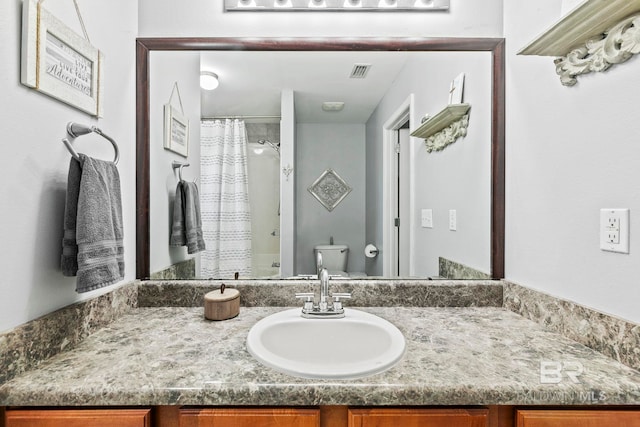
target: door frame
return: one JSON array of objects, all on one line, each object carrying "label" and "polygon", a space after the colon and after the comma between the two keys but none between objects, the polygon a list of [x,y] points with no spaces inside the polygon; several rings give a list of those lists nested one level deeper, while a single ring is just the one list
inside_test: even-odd
[{"label": "door frame", "polygon": [[415,247],[411,246],[417,225],[411,221],[411,216],[412,210],[416,205],[414,198],[417,193],[412,191],[414,188],[417,192],[417,185],[415,188],[412,172],[416,170],[411,164],[417,157],[417,147],[412,140],[409,120],[407,121],[406,126],[400,129],[396,130],[397,139],[399,148],[396,157],[397,172],[396,172],[398,185],[396,186],[396,190],[398,198],[396,201],[398,207],[397,212],[400,223],[395,235],[398,240],[395,245],[398,249],[398,256],[397,265],[399,277],[413,276],[416,273],[411,270],[413,255]]},{"label": "door frame", "polygon": [[[397,181],[397,156],[394,145],[397,130],[408,121],[410,130],[415,128],[414,103],[414,94],[410,94],[389,117],[383,126],[383,194],[382,203],[383,219],[382,223],[383,231],[382,249],[380,252],[383,259],[383,277],[394,277],[393,272],[397,270],[397,248],[394,242],[394,236],[395,228],[393,223],[395,216],[394,200],[397,200]],[[410,155],[409,168],[409,193],[414,195],[415,183],[415,156]],[[415,242],[409,231],[409,275],[415,275],[414,257]],[[413,230],[415,226],[415,202],[412,196],[409,202],[409,230]],[[416,138],[410,136],[408,148],[413,152],[415,145]]]}]

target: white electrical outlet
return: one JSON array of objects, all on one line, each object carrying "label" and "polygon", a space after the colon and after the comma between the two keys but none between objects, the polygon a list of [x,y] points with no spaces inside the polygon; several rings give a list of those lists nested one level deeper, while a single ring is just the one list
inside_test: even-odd
[{"label": "white electrical outlet", "polygon": [[449,210],[449,230],[454,231],[456,231],[457,227],[457,214],[455,209],[451,209],[453,210]]},{"label": "white electrical outlet", "polygon": [[433,228],[433,210],[431,209],[422,209],[421,212],[421,226],[424,228]]},{"label": "white electrical outlet", "polygon": [[605,251],[624,253],[629,253],[629,209],[600,209],[600,248]]}]

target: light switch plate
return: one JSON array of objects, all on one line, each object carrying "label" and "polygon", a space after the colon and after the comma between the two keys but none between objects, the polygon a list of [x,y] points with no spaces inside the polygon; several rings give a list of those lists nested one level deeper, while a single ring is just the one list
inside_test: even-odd
[{"label": "light switch plate", "polygon": [[433,210],[431,209],[422,209],[421,212],[421,226],[424,228],[433,228]]},{"label": "light switch plate", "polygon": [[450,211],[449,209],[449,230],[454,231],[456,231],[457,227],[457,213],[455,209],[451,209]]},{"label": "light switch plate", "polygon": [[604,251],[623,253],[629,253],[629,209],[600,209],[600,248]]}]

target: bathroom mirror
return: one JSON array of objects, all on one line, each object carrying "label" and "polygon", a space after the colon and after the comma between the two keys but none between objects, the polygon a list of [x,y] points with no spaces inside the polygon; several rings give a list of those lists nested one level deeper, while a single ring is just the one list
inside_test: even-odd
[{"label": "bathroom mirror", "polygon": [[[291,110],[297,117],[289,123],[290,137],[279,133],[287,125],[284,111],[250,110],[240,108],[241,100],[221,111],[206,105],[206,97],[216,97],[216,91],[202,94],[202,115],[219,117],[245,117],[249,151],[269,153],[279,164],[281,190],[291,187],[289,196],[281,193],[272,233],[288,244],[282,243],[278,259],[266,260],[270,266],[287,263],[295,267],[282,277],[313,273],[313,247],[335,241],[336,247],[348,243],[351,271],[365,271],[368,277],[393,277],[502,278],[504,271],[504,39],[367,39],[318,39],[154,38],[137,40],[137,278],[177,277],[153,275],[160,269],[152,261],[153,248],[163,244],[152,230],[157,208],[150,200],[155,197],[153,183],[166,180],[171,173],[170,167],[159,176],[150,159],[150,150],[155,149],[158,124],[151,115],[157,101],[151,102],[155,75],[153,56],[155,52],[169,55],[189,52],[201,56],[202,67],[224,64],[226,77],[254,75],[254,80],[261,81],[255,65],[269,60],[284,69],[299,67],[301,63],[317,64],[340,52],[355,64],[374,62],[370,76],[380,76],[375,71],[383,70],[389,81],[378,98],[384,98],[391,85],[402,86],[401,70],[412,61],[422,62],[421,68],[413,71],[416,80],[439,82],[428,90],[406,90],[373,113],[367,112],[356,133],[363,135],[359,150],[363,171],[358,179],[351,176],[349,165],[336,160],[319,161],[318,152],[301,143],[304,139],[331,138],[343,124],[308,118],[303,109],[304,95],[327,101],[340,101],[334,94],[304,92],[291,81],[289,93],[280,89],[280,104],[291,99]],[[487,207],[486,221],[472,224],[465,219],[474,212],[450,198],[446,210],[426,197],[410,205],[410,236],[411,266],[383,265],[389,254],[393,228],[387,193],[393,191],[383,178],[396,161],[385,144],[403,126],[413,131],[425,114],[434,114],[447,103],[449,84],[461,72],[467,72],[465,100],[472,103],[469,130],[474,134],[456,141],[451,150],[425,157],[423,140],[413,139],[409,162],[415,176],[402,188],[421,193],[426,180],[442,194],[457,194],[475,206],[474,197],[482,197]],[[420,246],[437,228],[448,241],[441,246],[462,247],[481,246],[486,253],[481,256],[484,261],[467,270],[464,256],[430,257],[429,262],[439,264],[427,271],[423,267],[425,251]],[[306,189],[329,169],[334,169],[354,190],[329,213]],[[322,223],[342,209],[344,217],[336,222],[349,229],[356,220],[364,235],[356,244],[345,242],[345,230]],[[486,162],[486,177],[468,176],[463,191],[451,176],[462,176],[473,168],[473,162]],[[456,168],[440,171],[437,164],[446,155],[455,156]],[[476,139],[486,144],[486,154],[463,151]],[[357,200],[364,212],[378,211],[370,218],[359,218],[349,204]],[[454,64],[444,71],[437,68],[438,54],[449,55],[446,60]],[[364,245],[372,243],[380,250],[375,258],[365,258]],[[481,237],[469,244],[461,240],[470,227]],[[424,226],[422,215],[432,207],[432,228]],[[322,233],[306,239],[305,227],[320,228]],[[457,214],[457,230],[450,230],[445,221]],[[285,65],[287,55],[298,59],[297,65]],[[308,214],[309,209],[325,210],[314,217]],[[460,57],[468,53],[470,65],[464,65]],[[190,117],[192,127],[199,125],[197,117]],[[473,72],[479,62],[485,69],[481,72]],[[269,273],[254,275],[260,278],[277,276]],[[378,61],[374,54],[392,57]],[[169,221],[163,219],[162,226],[169,229]],[[167,218],[167,205],[161,212]],[[284,200],[295,200],[292,207]],[[474,180],[485,184],[476,187]],[[445,266],[446,274],[442,274],[442,262]],[[221,75],[221,88],[226,83]],[[255,97],[255,106],[262,103]],[[179,273],[177,278],[188,278]]]}]

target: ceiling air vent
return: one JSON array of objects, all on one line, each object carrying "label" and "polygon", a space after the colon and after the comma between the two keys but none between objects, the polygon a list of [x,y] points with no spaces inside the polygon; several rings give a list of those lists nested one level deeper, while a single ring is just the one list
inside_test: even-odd
[{"label": "ceiling air vent", "polygon": [[351,78],[365,78],[368,72],[371,67],[371,64],[355,64],[351,72],[350,77]]}]

